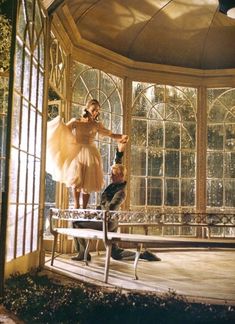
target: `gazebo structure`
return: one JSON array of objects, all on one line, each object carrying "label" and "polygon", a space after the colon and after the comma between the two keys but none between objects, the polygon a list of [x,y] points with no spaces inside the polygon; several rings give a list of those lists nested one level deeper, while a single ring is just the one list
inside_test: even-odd
[{"label": "gazebo structure", "polygon": [[[97,98],[101,104],[101,117],[112,131],[128,134],[130,138],[124,160],[128,170],[128,194],[123,209],[177,213],[184,212],[223,214],[235,214],[235,20],[226,13],[235,6],[235,1],[199,0],[145,0],[139,1],[117,0],[13,0],[5,2],[4,11],[10,12],[12,29],[11,58],[9,68],[2,67],[0,74],[0,156],[1,162],[0,275],[2,292],[4,279],[16,271],[25,272],[34,267],[43,266],[45,261],[44,249],[49,246],[50,238],[48,234],[48,211],[50,207],[68,208],[72,202],[71,192],[62,185],[53,181],[45,171],[46,155],[46,122],[60,114],[66,120],[80,115],[88,99]],[[103,159],[105,182],[109,183],[109,168],[114,155],[114,142],[98,138],[97,142]],[[234,228],[217,229],[212,235],[235,238]],[[90,207],[95,208],[101,198],[97,192],[90,198]],[[171,235],[186,235],[177,228],[170,231]],[[70,249],[68,239],[66,247]]]}]

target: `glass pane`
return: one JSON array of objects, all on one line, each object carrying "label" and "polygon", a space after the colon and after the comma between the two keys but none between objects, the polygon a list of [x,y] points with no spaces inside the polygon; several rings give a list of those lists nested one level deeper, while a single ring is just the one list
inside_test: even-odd
[{"label": "glass pane", "polygon": [[179,180],[171,179],[166,179],[165,182],[165,205],[170,206],[178,206],[179,204]]},{"label": "glass pane", "polygon": [[23,150],[27,151],[28,139],[29,141],[28,134],[28,116],[29,110],[28,103],[25,101],[23,101],[22,112],[21,129],[20,147]]},{"label": "glass pane", "polygon": [[39,39],[39,55],[40,59],[39,63],[42,68],[44,67],[44,59],[45,59],[44,55],[45,51],[44,50],[44,46],[45,38],[43,33],[41,33]]},{"label": "glass pane", "polygon": [[208,126],[208,149],[221,150],[223,149],[224,133],[224,127],[221,125],[212,125]]},{"label": "glass pane", "polygon": [[149,111],[148,117],[151,119],[162,120],[164,119],[165,105],[165,103],[156,103],[154,107],[152,107]]},{"label": "glass pane", "polygon": [[22,37],[20,38],[24,39],[24,35],[26,20],[26,13],[24,9],[24,6],[20,5],[22,6],[19,6],[19,11],[17,27],[17,33]]},{"label": "glass pane", "polygon": [[113,115],[112,117],[111,124],[112,122],[112,127],[111,129],[113,133],[122,134],[122,117],[117,115]]},{"label": "glass pane", "polygon": [[23,152],[20,152],[20,161],[19,168],[20,166],[19,183],[19,201],[20,203],[24,203],[26,198],[26,183],[27,165],[27,154]]},{"label": "glass pane", "polygon": [[179,152],[177,151],[166,151],[165,156],[165,176],[170,177],[178,177],[179,175]]},{"label": "glass pane", "polygon": [[184,206],[195,206],[195,190],[196,186],[195,185],[195,181],[193,180],[182,179],[181,186],[181,205]]},{"label": "glass pane", "polygon": [[11,205],[10,203],[8,211],[8,216],[7,234],[7,240],[8,244],[6,244],[6,261],[10,261],[14,256],[15,237],[16,220],[15,222],[16,216],[16,206],[15,204]]},{"label": "glass pane", "polygon": [[5,157],[6,147],[6,129],[7,131],[6,122],[6,118],[3,118],[5,117],[0,115],[0,157]]},{"label": "glass pane", "polygon": [[235,206],[235,180],[225,180],[224,184],[225,186],[225,206],[228,207],[234,208]]},{"label": "glass pane", "polygon": [[34,181],[34,157],[29,155],[28,158],[28,168],[27,187],[27,203],[29,204],[33,203]]},{"label": "glass pane", "polygon": [[40,158],[41,156],[41,141],[42,137],[41,139],[42,129],[42,117],[39,115],[37,115],[36,128],[37,128],[36,139],[36,156]]},{"label": "glass pane", "polygon": [[130,193],[131,195],[131,200],[133,205],[145,205],[145,199],[146,185],[145,178],[132,177],[131,180],[131,187],[132,189]]},{"label": "glass pane", "polygon": [[116,91],[109,97],[108,98],[110,102],[111,107],[111,111],[118,115],[121,115],[122,113],[122,105],[121,107],[120,102],[122,102],[120,95],[120,93]]},{"label": "glass pane", "polygon": [[42,112],[43,106],[43,94],[44,84],[44,80],[42,72],[40,70],[39,75],[39,80],[38,91],[38,95],[37,97],[38,103],[37,107],[39,112]]},{"label": "glass pane", "polygon": [[156,122],[152,121],[154,122],[149,122],[148,133],[148,146],[152,146],[155,148],[159,147],[163,147],[163,134],[164,136],[163,129],[163,123],[161,122]]},{"label": "glass pane", "polygon": [[17,201],[18,195],[17,197],[18,183],[18,157],[19,151],[16,149],[12,148],[11,150],[11,154],[10,171],[10,178],[11,180],[9,186],[10,186],[9,191],[10,203],[14,203]]},{"label": "glass pane", "polygon": [[33,220],[33,231],[32,235],[33,241],[33,247],[32,245],[33,251],[34,251],[38,249],[38,240],[39,234],[38,236],[39,232],[38,226],[39,214],[39,207],[36,205],[34,205]]},{"label": "glass pane", "polygon": [[36,158],[35,161],[35,171],[34,182],[35,180],[34,185],[34,202],[35,204],[39,203],[40,187],[40,160]]},{"label": "glass pane", "polygon": [[187,152],[182,152],[181,155],[181,176],[184,177],[195,177],[195,162],[196,164],[195,157],[195,153]]},{"label": "glass pane", "polygon": [[219,122],[219,123],[224,120],[226,112],[225,106],[220,103],[222,102],[216,101],[210,110],[209,113],[209,121],[214,122]]},{"label": "glass pane", "polygon": [[147,142],[147,123],[146,121],[138,120],[134,120],[136,119],[132,120],[132,133],[131,135],[132,145],[141,146],[146,146]]},{"label": "glass pane", "polygon": [[131,174],[134,175],[140,175],[145,176],[146,174],[146,153],[145,149],[143,149],[136,147],[132,147],[131,154]]},{"label": "glass pane", "polygon": [[18,208],[17,227],[17,234],[16,238],[17,242],[16,242],[17,244],[16,257],[22,256],[23,254],[23,248],[24,244],[23,240],[24,230],[25,212],[25,205],[18,205],[17,210]]},{"label": "glass pane", "polygon": [[16,42],[15,60],[15,87],[20,93],[21,91],[21,85],[22,77],[21,79],[22,71],[22,48],[19,44],[18,38]]},{"label": "glass pane", "polygon": [[225,171],[225,177],[228,178],[235,178],[235,153],[232,153],[228,152],[230,153],[225,153],[225,163],[224,167]]},{"label": "glass pane", "polygon": [[38,83],[38,77],[37,79],[38,73],[37,66],[34,62],[33,64],[32,73],[32,79],[31,83],[32,81],[31,88],[31,101],[32,105],[34,105],[35,108],[36,106],[37,101]]},{"label": "glass pane", "polygon": [[196,124],[188,123],[184,123],[184,125],[182,125],[181,132],[181,148],[184,149],[195,149],[196,145]]},{"label": "glass pane", "polygon": [[[98,87],[98,70],[92,69],[87,69],[82,73],[81,78],[87,89],[97,89]],[[97,99],[99,98],[95,97],[93,98]]]},{"label": "glass pane", "polygon": [[30,120],[29,129],[30,127],[29,134],[29,153],[34,154],[35,152],[35,134],[36,126],[36,122],[35,118],[36,118],[35,110],[33,109],[31,109],[30,112]]},{"label": "glass pane", "polygon": [[31,252],[31,245],[32,227],[32,216],[33,210],[32,205],[27,205],[26,208],[26,229],[27,229],[25,233],[25,253],[27,253]]},{"label": "glass pane", "polygon": [[148,176],[162,176],[164,171],[163,168],[164,168],[163,161],[163,152],[161,151],[149,150],[148,153]]},{"label": "glass pane", "polygon": [[222,207],[223,205],[223,182],[220,180],[208,180],[207,183],[207,205],[213,207]]},{"label": "glass pane", "polygon": [[225,148],[232,151],[235,151],[235,124],[226,124],[226,135]]},{"label": "glass pane", "polygon": [[38,35],[40,31],[43,26],[42,22],[41,11],[38,5],[38,3],[36,0],[35,5],[35,28]]},{"label": "glass pane", "polygon": [[15,92],[14,97],[14,105],[17,107],[19,107],[18,109],[13,109],[12,116],[12,144],[16,146],[17,148],[19,145],[19,134],[20,118],[20,97]]},{"label": "glass pane", "polygon": [[152,178],[148,179],[147,200],[147,204],[150,205],[154,206],[158,206],[162,205],[162,180],[160,179],[150,179]]},{"label": "glass pane", "polygon": [[165,123],[165,146],[166,148],[170,148],[179,149],[180,147],[180,127],[178,124],[172,123]]},{"label": "glass pane", "polygon": [[33,21],[34,16],[33,18],[34,9],[33,11],[34,5],[34,0],[28,0],[24,3],[26,3],[25,10],[26,8],[27,20],[29,21]]},{"label": "glass pane", "polygon": [[209,178],[213,177],[218,178],[222,178],[223,176],[223,154],[221,153],[208,153],[208,158],[207,162],[208,168],[207,167],[208,172],[208,176]]},{"label": "glass pane", "polygon": [[103,163],[103,169],[105,173],[110,173],[111,160],[110,155],[109,144],[105,143],[103,143],[101,142],[99,146],[100,151]]},{"label": "glass pane", "polygon": [[195,110],[196,110],[194,106],[196,102],[195,103],[195,98],[192,102],[188,100],[187,100],[183,102],[182,103],[180,107],[181,111],[181,116],[183,121],[186,122],[194,121],[194,123],[196,119],[195,116]]},{"label": "glass pane", "polygon": [[[140,92],[144,89],[141,86],[141,84],[138,84],[136,89],[134,89],[136,98],[135,97],[134,105],[134,109],[132,113],[134,117],[135,116],[142,117],[147,116],[147,113],[150,108],[151,108],[151,104],[144,94],[144,93]],[[138,92],[140,94],[137,96]]]},{"label": "glass pane", "polygon": [[31,70],[30,69],[31,66],[30,57],[27,52],[25,52],[24,63],[24,68],[22,76],[21,74],[21,79],[23,76],[23,93],[24,97],[28,99],[29,97],[29,92],[30,74]]},{"label": "glass pane", "polygon": [[176,108],[175,110],[175,106],[167,104],[165,106],[165,119],[169,121],[176,122],[181,120],[179,112]]},{"label": "glass pane", "polygon": [[115,84],[108,74],[101,71],[100,86],[101,91],[102,91],[109,97],[112,93],[116,89]]}]

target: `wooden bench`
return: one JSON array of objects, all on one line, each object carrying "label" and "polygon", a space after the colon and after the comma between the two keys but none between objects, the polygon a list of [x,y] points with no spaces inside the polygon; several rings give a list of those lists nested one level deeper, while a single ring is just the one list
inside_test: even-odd
[{"label": "wooden bench", "polygon": [[[96,240],[103,241],[106,251],[104,273],[104,282],[108,281],[112,244],[124,242],[133,244],[137,247],[134,263],[134,275],[135,279],[138,279],[137,271],[137,267],[142,245],[154,247],[201,247],[212,248],[210,247],[219,248],[235,248],[235,239],[224,240],[218,239],[206,239],[175,237],[165,237],[153,235],[136,234],[113,232],[108,232],[108,222],[111,220],[117,220],[121,219],[123,222],[124,218],[128,221],[129,217],[133,216],[132,212],[125,212],[126,219],[121,216],[125,214],[123,212],[109,212],[101,210],[64,209],[58,209],[52,208],[50,211],[50,230],[54,238],[53,243],[51,265],[53,265],[55,257],[55,252],[57,243],[58,235],[65,235],[82,238],[88,240],[84,256],[84,260],[87,266],[88,264],[87,257],[89,250],[91,240]],[[74,228],[70,227],[64,227],[64,221],[72,222],[78,220],[83,221],[81,220],[103,221],[103,229],[102,231],[91,229]]]}]

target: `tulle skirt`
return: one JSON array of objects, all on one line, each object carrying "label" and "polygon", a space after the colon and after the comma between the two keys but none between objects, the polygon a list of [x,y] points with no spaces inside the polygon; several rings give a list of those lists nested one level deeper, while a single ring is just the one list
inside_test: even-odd
[{"label": "tulle skirt", "polygon": [[101,157],[99,152],[94,143],[88,144],[77,143],[75,137],[63,122],[59,116],[48,123],[47,134],[47,148],[46,171],[52,175],[53,180],[63,183],[68,187],[75,187],[84,193],[97,192],[101,190],[103,186],[103,170]]}]

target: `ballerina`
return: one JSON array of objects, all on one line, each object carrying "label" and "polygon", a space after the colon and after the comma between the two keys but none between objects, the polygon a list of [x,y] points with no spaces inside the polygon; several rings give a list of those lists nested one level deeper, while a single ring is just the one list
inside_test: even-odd
[{"label": "ballerina", "polygon": [[82,192],[82,208],[86,209],[91,192],[99,192],[102,188],[104,184],[103,177],[103,167],[100,153],[96,146],[94,141],[97,133],[102,136],[110,137],[120,143],[125,143],[129,140],[127,135],[111,133],[113,132],[105,128],[102,123],[97,120],[100,112],[100,104],[96,99],[92,99],[87,103],[84,115],[79,119],[72,118],[66,125],[59,116],[48,123],[47,136],[47,160],[46,171],[52,175],[53,180],[63,183],[68,187],[73,188],[74,208],[80,208],[79,199]]}]

